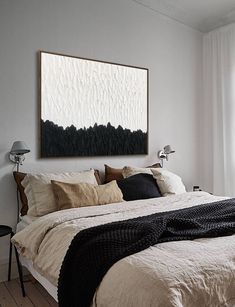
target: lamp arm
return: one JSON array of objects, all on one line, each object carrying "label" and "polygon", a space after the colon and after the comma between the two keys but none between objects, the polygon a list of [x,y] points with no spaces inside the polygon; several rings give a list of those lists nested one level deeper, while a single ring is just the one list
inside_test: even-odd
[{"label": "lamp arm", "polygon": [[169,157],[168,158],[169,154],[171,154],[175,152],[175,151],[171,149],[171,146],[170,145],[166,145],[163,150],[159,150],[158,153],[158,157],[160,160],[161,165],[163,168],[163,160],[166,159],[164,160],[168,161]]},{"label": "lamp arm", "polygon": [[9,155],[9,159],[16,164],[17,168],[17,173],[19,170],[19,166],[23,164],[23,162],[25,159],[25,158],[24,154],[14,154],[10,153]]}]

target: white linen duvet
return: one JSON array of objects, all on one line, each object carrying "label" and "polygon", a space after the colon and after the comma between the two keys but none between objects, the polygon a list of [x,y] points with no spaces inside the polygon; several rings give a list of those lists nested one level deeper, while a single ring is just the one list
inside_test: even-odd
[{"label": "white linen duvet", "polygon": [[[158,307],[204,307],[235,306],[235,235],[222,237],[198,239],[191,241],[180,241],[157,244],[145,250],[125,258],[113,265],[104,277],[94,296],[93,305],[101,307],[146,307],[151,306]],[[213,196],[205,192],[191,192],[172,196],[112,204],[101,206],[87,207],[58,211],[39,218],[14,236],[12,240],[21,254],[27,258],[33,261],[34,268],[56,286],[61,265],[69,245],[75,234],[83,229],[114,221],[123,220],[165,211],[169,211],[217,201],[225,198]]]}]

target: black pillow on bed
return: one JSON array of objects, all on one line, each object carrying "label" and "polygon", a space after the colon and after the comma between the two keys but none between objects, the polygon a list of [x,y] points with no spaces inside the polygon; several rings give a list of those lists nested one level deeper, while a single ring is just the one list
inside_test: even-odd
[{"label": "black pillow on bed", "polygon": [[117,183],[123,194],[123,199],[127,201],[141,199],[146,199],[150,198],[161,197],[161,194],[156,181],[153,177],[152,175],[148,174],[140,173],[121,180],[118,180]]}]

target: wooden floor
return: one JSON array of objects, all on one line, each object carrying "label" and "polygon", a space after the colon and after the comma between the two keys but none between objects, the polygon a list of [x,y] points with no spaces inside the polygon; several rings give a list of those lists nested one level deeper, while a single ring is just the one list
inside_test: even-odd
[{"label": "wooden floor", "polygon": [[38,282],[32,282],[28,277],[28,281],[24,282],[26,294],[26,297],[22,297],[20,285],[18,279],[13,280],[9,282],[4,282],[0,283],[0,307],[16,307],[20,306],[25,307],[44,307],[59,306],[56,302]]}]

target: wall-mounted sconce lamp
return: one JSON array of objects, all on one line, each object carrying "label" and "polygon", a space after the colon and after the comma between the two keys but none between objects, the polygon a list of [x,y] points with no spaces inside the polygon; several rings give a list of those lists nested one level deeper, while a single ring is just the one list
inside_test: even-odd
[{"label": "wall-mounted sconce lamp", "polygon": [[24,153],[25,154],[30,152],[30,150],[27,146],[23,141],[15,141],[12,146],[11,150],[9,154],[9,159],[16,164],[17,168],[17,173],[19,170],[19,166],[22,165],[22,164],[25,159]]},{"label": "wall-mounted sconce lamp", "polygon": [[175,152],[176,151],[172,150],[170,145],[166,145],[162,151],[161,149],[158,153],[158,156],[161,161],[161,165],[163,168],[163,161],[165,158],[167,162],[168,160],[168,155]]}]

